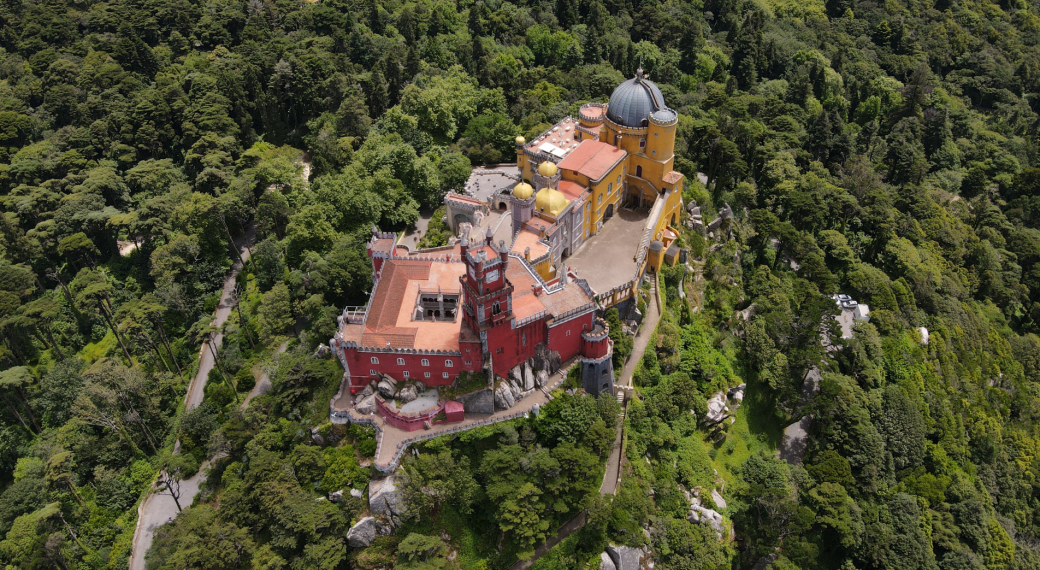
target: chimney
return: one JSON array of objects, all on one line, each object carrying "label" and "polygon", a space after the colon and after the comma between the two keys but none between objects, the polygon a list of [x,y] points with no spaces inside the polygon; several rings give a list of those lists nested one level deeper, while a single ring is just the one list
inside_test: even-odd
[{"label": "chimney", "polygon": [[530,249],[528,246],[526,249],[525,247],[524,256],[525,260],[529,262],[530,260]]},{"label": "chimney", "polygon": [[490,223],[485,233],[486,243],[488,245],[492,245],[493,235],[493,231],[490,225]]},{"label": "chimney", "polygon": [[616,148],[618,150],[622,150],[621,146],[623,135],[619,134],[615,136]]}]

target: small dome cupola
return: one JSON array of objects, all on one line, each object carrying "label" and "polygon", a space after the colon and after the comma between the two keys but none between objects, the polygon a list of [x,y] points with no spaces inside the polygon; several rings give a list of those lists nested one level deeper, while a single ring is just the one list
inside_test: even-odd
[{"label": "small dome cupola", "polygon": [[556,175],[558,168],[556,164],[550,161],[546,161],[541,163],[538,167],[538,173],[546,178],[550,178]]},{"label": "small dome cupola", "polygon": [[663,95],[658,86],[644,77],[641,67],[636,73],[635,77],[622,83],[613,91],[607,106],[607,118],[619,125],[634,128],[640,128],[646,126],[645,122],[651,114],[666,107]]},{"label": "small dome cupola", "polygon": [[529,184],[525,182],[521,182],[514,187],[512,193],[515,198],[522,200],[526,200],[530,198],[534,193],[534,188]]}]

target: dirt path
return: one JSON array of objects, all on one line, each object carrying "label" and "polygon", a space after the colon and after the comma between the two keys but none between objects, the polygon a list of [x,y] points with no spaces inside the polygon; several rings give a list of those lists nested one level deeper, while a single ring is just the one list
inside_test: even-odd
[{"label": "dirt path", "polygon": [[[240,408],[244,410],[248,407],[249,402],[255,397],[266,393],[271,389],[271,384],[268,373],[262,370],[256,379],[256,384],[241,404]],[[288,347],[288,342],[283,342],[278,348],[274,354],[277,355],[284,353]]]},{"label": "dirt path", "polygon": [[[154,493],[147,496],[141,503],[138,510],[138,520],[132,545],[130,564],[130,570],[145,570],[145,556],[152,543],[155,530],[169,521],[178,514],[177,504],[170,495]],[[213,353],[206,342],[200,350],[198,372],[189,384],[185,399],[186,410],[198,407],[203,401],[205,384],[209,373],[214,366]],[[212,324],[219,328],[226,322],[234,306],[233,292],[238,272],[242,269],[242,263],[236,260],[228,277],[225,282]],[[205,463],[196,475],[180,482],[180,505],[185,508],[192,503],[199,490],[200,485],[205,479],[204,471]],[[250,246],[254,239],[254,228],[252,223],[243,236],[236,243],[243,261],[248,262]],[[218,333],[213,336],[214,347],[219,352],[222,341],[222,334]],[[174,451],[179,451],[179,444]]]},{"label": "dirt path", "polygon": [[[631,387],[632,376],[636,366],[641,360],[655,333],[661,315],[658,309],[658,292],[655,279],[651,285],[651,298],[647,306],[647,313],[635,338],[633,351],[625,365],[616,383],[620,387]],[[615,441],[607,461],[604,477],[600,490],[601,494],[614,494],[617,490],[620,478],[620,470],[623,459],[622,455],[623,421],[626,409],[622,409],[622,422],[618,427]]]},{"label": "dirt path", "polygon": [[656,330],[657,325],[660,319],[660,312],[657,305],[657,294],[656,279],[651,284],[651,298],[646,307],[647,311],[640,328],[634,340],[633,350],[623,369],[621,374],[618,378],[617,384],[626,387],[630,386],[633,374]]}]

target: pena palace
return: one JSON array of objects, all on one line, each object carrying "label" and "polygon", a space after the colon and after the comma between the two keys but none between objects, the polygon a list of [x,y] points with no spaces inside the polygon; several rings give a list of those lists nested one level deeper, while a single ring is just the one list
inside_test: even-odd
[{"label": "pena palace", "polygon": [[[399,382],[418,381],[429,387],[451,385],[462,372],[490,372],[489,378],[502,377],[547,347],[564,362],[577,358],[591,363],[609,361],[612,345],[603,333],[603,321],[595,318],[609,307],[633,303],[644,274],[675,261],[678,217],[682,209],[683,175],[673,169],[677,113],[666,106],[661,90],[638,70],[635,77],[617,86],[607,104],[585,104],[576,119],[567,117],[531,142],[517,136],[517,183],[486,200],[450,192],[445,202],[451,227],[459,237],[445,247],[413,251],[399,244],[397,234],[374,231],[367,250],[374,268],[374,284],[366,307],[348,307],[340,318],[339,330],[329,344],[345,369],[343,392],[357,393],[385,375]],[[584,245],[592,249],[597,240],[608,240],[621,209],[641,212],[633,238],[622,245],[623,254],[605,248],[601,258],[585,262],[609,275],[615,267],[620,284],[602,292],[594,289],[580,271],[568,267],[567,260]],[[586,391],[613,393],[613,369],[592,366],[598,377],[584,380]],[[502,213],[501,231],[473,232],[486,210]]]}]

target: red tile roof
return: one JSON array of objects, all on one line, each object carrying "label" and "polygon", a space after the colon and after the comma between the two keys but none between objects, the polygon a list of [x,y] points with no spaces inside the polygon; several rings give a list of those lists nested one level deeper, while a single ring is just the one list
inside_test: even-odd
[{"label": "red tile roof", "polygon": [[669,171],[663,178],[663,182],[670,184],[675,184],[683,178],[683,174],[676,171]]},{"label": "red tile roof", "polygon": [[559,180],[558,190],[565,195],[569,200],[573,201],[577,199],[586,191],[587,188],[578,183],[566,180]]},{"label": "red tile roof", "polygon": [[593,181],[599,181],[609,173],[611,169],[628,155],[624,150],[620,150],[609,144],[590,139],[583,142],[557,165],[560,169],[578,172]]}]

